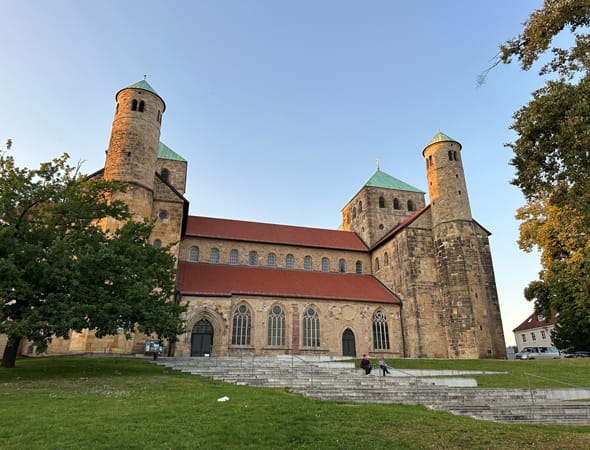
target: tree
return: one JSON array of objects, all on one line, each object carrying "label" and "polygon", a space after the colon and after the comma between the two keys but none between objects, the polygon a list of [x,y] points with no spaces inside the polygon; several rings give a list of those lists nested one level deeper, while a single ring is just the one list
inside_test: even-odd
[{"label": "tree", "polygon": [[[540,67],[539,75],[546,77],[545,86],[533,92],[531,101],[515,113],[512,128],[519,137],[509,145],[515,154],[511,162],[517,170],[512,183],[522,189],[527,204],[518,210],[517,218],[521,220],[519,246],[527,252],[535,248],[540,249],[542,270],[539,279],[531,282],[525,292],[525,298],[535,302],[535,309],[549,318],[552,310],[556,311],[558,324],[553,339],[561,349],[590,348],[590,89],[590,36],[587,32],[590,24],[590,0],[545,0],[541,8],[533,12],[525,23],[522,33],[500,47],[500,60],[505,64],[517,59],[523,70],[530,70],[541,57],[547,57],[547,61]],[[558,35],[572,41],[571,48],[562,48],[555,45]]]},{"label": "tree", "polygon": [[[124,190],[124,185],[99,178],[89,178],[79,174],[79,167],[68,166],[66,155],[43,164],[36,171],[18,167],[9,152],[12,142],[8,141],[6,150],[0,150],[0,276],[0,331],[9,337],[2,361],[2,367],[14,367],[18,347],[23,337],[30,340],[42,351],[54,336],[68,338],[71,330],[93,329],[98,337],[123,331],[130,334],[134,329],[173,341],[183,331],[180,318],[183,308],[172,301],[175,283],[175,266],[173,257],[166,248],[158,249],[149,244],[153,223],[132,221],[127,207],[122,201],[108,201],[113,192]],[[107,232],[99,225],[107,216],[123,222],[119,229]]]}]

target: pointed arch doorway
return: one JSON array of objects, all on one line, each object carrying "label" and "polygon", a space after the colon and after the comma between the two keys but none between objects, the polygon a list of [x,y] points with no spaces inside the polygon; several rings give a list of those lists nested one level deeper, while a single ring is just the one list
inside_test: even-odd
[{"label": "pointed arch doorway", "polygon": [[211,355],[212,349],[214,331],[210,322],[205,319],[201,319],[193,326],[191,337],[191,356],[203,356],[207,354]]},{"label": "pointed arch doorway", "polygon": [[342,356],[350,356],[355,357],[356,355],[355,337],[353,331],[348,328],[343,331],[342,337]]}]

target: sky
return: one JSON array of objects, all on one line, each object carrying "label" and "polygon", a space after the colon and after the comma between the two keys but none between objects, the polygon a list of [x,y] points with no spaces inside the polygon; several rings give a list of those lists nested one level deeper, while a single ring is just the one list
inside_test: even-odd
[{"label": "sky", "polygon": [[517,137],[510,129],[513,114],[530,100],[530,93],[544,83],[534,70],[523,73],[517,64],[496,66],[482,86],[477,85],[477,76],[490,67],[501,43],[517,35],[529,14],[543,1],[487,0],[416,0],[410,1],[296,0],[127,1],[113,0],[0,0],[0,143],[13,139],[13,154],[20,165],[32,167],[67,152],[73,162],[84,161],[83,170],[89,174],[103,167],[110,134],[117,91],[145,78],[166,103],[160,140],[189,161],[186,198],[190,201],[190,214],[234,219],[334,229],[341,224],[341,209],[375,173],[377,159],[381,170],[427,192],[426,175],[421,152],[439,130],[462,144],[462,156],[473,217],[492,233],[490,240],[507,346],[515,344],[512,330],[531,314],[534,306],[524,299],[523,290],[540,270],[538,253],[522,253],[517,244],[519,223],[513,215],[525,202],[518,188],[509,183],[514,175],[508,143]]}]

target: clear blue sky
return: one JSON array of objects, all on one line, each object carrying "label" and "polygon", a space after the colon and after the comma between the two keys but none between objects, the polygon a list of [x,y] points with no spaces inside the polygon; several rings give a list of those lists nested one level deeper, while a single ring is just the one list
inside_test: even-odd
[{"label": "clear blue sky", "polygon": [[491,243],[507,344],[514,344],[512,330],[532,312],[532,305],[525,301],[521,291],[539,273],[538,255],[522,253],[517,247],[518,225],[513,214],[524,201],[518,189],[509,184],[514,172],[508,162],[512,153],[503,145],[516,137],[509,129],[513,113],[530,99],[530,92],[542,83],[535,73],[522,73],[516,65],[496,67],[483,87],[477,87],[476,79],[497,53],[499,44],[519,33],[523,21],[542,1],[416,0],[412,1],[292,0],[130,1],[0,0],[0,141],[12,138],[17,162],[31,167],[66,152],[89,173],[103,167],[118,90],[143,79],[143,75],[167,103],[160,139],[189,161],[188,196],[191,214],[334,229],[340,224],[340,210],[374,173],[377,158],[383,171],[427,192],[422,150],[439,129],[463,144],[463,159],[474,218],[492,232]]}]

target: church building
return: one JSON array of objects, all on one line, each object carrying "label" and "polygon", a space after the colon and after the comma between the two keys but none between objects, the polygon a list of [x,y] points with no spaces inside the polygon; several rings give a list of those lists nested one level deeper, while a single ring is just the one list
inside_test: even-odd
[{"label": "church building", "polygon": [[[177,259],[177,299],[188,305],[185,332],[169,349],[175,356],[232,355],[309,355],[356,356],[366,353],[394,358],[506,358],[505,345],[487,229],[472,218],[462,161],[462,144],[439,131],[425,146],[421,155],[426,174],[429,204],[424,192],[378,169],[341,210],[342,223],[338,230],[332,230],[189,215],[189,202],[184,196],[187,180],[187,161],[160,141],[160,131],[166,104],[145,79],[116,93],[116,110],[104,168],[95,175],[128,183],[127,192],[116,194],[130,206],[135,218],[157,218],[152,240],[155,246],[175,245],[171,248]],[[136,335],[130,341],[121,336],[96,340],[89,330],[61,343],[63,351],[108,351],[128,353],[141,349],[147,338]]]}]

